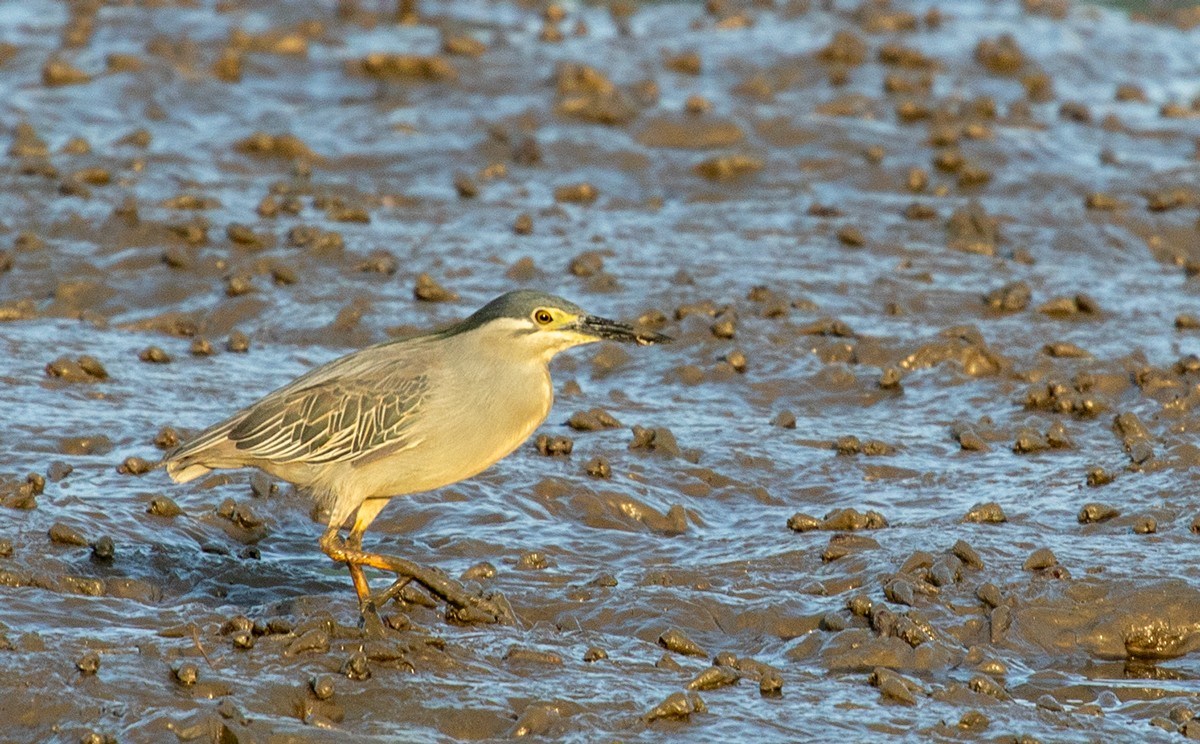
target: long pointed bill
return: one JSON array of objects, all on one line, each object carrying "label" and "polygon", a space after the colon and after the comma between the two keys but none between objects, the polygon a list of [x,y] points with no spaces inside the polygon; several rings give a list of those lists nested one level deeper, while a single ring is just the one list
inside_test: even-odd
[{"label": "long pointed bill", "polygon": [[638,332],[631,325],[591,315],[579,318],[576,323],[578,331],[594,336],[600,339],[620,342],[624,343],[633,342],[643,346],[663,343],[670,343],[673,339],[665,335],[646,331]]}]

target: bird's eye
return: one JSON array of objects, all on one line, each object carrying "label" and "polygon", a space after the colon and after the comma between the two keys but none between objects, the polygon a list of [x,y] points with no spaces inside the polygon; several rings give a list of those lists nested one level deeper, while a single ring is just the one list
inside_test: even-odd
[{"label": "bird's eye", "polygon": [[553,316],[547,309],[538,309],[533,316],[536,322],[541,325],[549,325],[553,320]]}]

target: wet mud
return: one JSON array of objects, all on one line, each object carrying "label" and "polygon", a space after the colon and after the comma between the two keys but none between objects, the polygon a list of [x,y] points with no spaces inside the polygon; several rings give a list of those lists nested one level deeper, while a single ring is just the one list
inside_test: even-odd
[{"label": "wet mud", "polygon": [[[1062,2],[723,2],[586,7],[483,2],[58,4],[33,0],[0,10],[0,741],[196,741],[701,740],[1174,741],[1200,737],[1200,502],[1196,499],[1200,420],[1200,31],[1184,11],[1162,24]],[[406,589],[381,610],[385,634],[365,638],[348,575],[319,552],[320,517],[303,494],[259,474],[232,471],[178,487],[153,466],[164,450],[313,366],[368,343],[443,325],[518,285],[556,291],[595,312],[677,338],[671,347],[578,349],[554,362],[557,403],[544,427],[513,455],[471,481],[394,501],[366,534],[368,547],[434,567],[511,606],[515,624],[456,624],[426,595]]]}]

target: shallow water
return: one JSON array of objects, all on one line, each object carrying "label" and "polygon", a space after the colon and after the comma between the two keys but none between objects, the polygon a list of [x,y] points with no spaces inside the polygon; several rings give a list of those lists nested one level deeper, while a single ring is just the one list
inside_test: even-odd
[{"label": "shallow water", "polygon": [[[1200,266],[1199,31],[1144,25],[1093,7],[1039,15],[1013,3],[740,6],[646,5],[627,18],[570,5],[558,41],[544,39],[542,11],[489,3],[422,3],[414,23],[400,24],[374,6],[254,3],[145,8],[26,3],[0,11],[0,119],[9,147],[0,178],[0,398],[0,535],[13,549],[0,563],[1,740],[247,741],[496,739],[529,734],[561,740],[867,740],[1180,740],[1200,695],[1200,570],[1194,564],[1198,348],[1195,266]],[[572,455],[548,459],[531,442],[474,480],[393,502],[372,527],[367,543],[457,576],[484,560],[497,569],[479,588],[505,596],[519,624],[458,627],[415,600],[385,610],[410,628],[364,642],[346,572],[321,555],[309,500],[243,471],[177,486],[158,470],[137,477],[117,472],[125,457],[159,458],[153,439],[164,426],[193,433],[315,365],[390,335],[442,326],[517,285],[558,292],[600,315],[635,320],[661,310],[671,347],[576,349],[553,364],[558,401],[540,432],[572,437]],[[738,658],[737,684],[699,692],[705,711],[648,722],[648,712],[712,664],[718,652]],[[373,51],[437,56],[454,77],[363,75],[358,62]],[[851,531],[847,520],[797,533],[788,518],[848,508],[881,513],[887,527]],[[257,131],[295,135],[311,153],[248,154],[237,144]],[[96,357],[109,377],[76,383],[46,375],[51,361]],[[1011,34],[1024,59],[1013,71],[979,61],[977,44]],[[976,202],[999,236],[955,234],[950,216]],[[679,451],[630,450],[633,426],[669,428]],[[574,411],[607,409],[622,428],[578,433],[564,425]],[[714,180],[695,171],[709,158],[746,155],[750,172]],[[54,54],[91,78],[78,84],[47,85],[42,66]],[[460,297],[448,303],[414,301],[412,286],[426,272]],[[984,295],[1019,280],[1031,297],[1008,311],[989,308]],[[292,245],[297,225],[339,233],[345,247]],[[920,51],[935,67],[878,61],[889,43]],[[684,632],[705,655],[666,652],[658,641],[670,628]],[[586,181],[598,191],[594,204],[562,201],[555,189]],[[441,54],[444,35],[481,41],[480,56]],[[1115,508],[1116,517],[1085,525],[1076,517],[1091,501]],[[585,277],[569,269],[584,251],[600,251],[603,268]],[[31,501],[21,488],[27,473],[59,474]],[[152,498],[167,495],[184,513],[172,518],[146,514]],[[986,501],[1003,510],[1002,524],[964,520]],[[1136,414],[1148,438],[1122,436],[1116,415]],[[589,478],[583,465],[598,455],[611,462],[612,479]],[[824,51],[836,31],[857,36],[837,60]],[[51,541],[54,524],[77,530],[85,545]],[[589,64],[603,76],[560,74],[565,62]],[[246,354],[225,350],[233,330],[250,337]],[[782,695],[759,694],[763,675],[782,679]],[[273,217],[255,212],[268,193],[285,208]],[[1087,208],[1094,191],[1114,197],[1116,209]],[[232,240],[233,224],[249,226],[259,245]],[[162,348],[170,364],[139,361],[147,346]],[[195,335],[212,342],[213,356],[189,354]],[[114,542],[111,561],[92,555],[102,536]],[[370,678],[352,673],[355,653],[366,654]],[[312,678],[332,681],[333,696],[319,700]],[[1057,565],[1024,566],[1043,547]],[[690,95],[704,96],[708,110],[684,113]],[[910,168],[923,169],[928,185],[910,189]],[[531,234],[513,233],[522,212],[533,218]],[[1114,480],[1089,487],[1096,466]],[[238,615],[260,624],[239,637]],[[179,195],[211,200],[182,209]],[[712,329],[732,318],[732,339]],[[459,174],[478,192],[461,197]]]}]

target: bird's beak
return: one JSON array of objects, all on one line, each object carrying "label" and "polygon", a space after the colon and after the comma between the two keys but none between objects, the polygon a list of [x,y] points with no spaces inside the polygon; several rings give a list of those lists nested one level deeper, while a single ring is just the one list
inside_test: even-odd
[{"label": "bird's beak", "polygon": [[643,346],[664,343],[670,343],[673,339],[665,335],[647,331],[639,332],[627,324],[595,316],[581,316],[576,322],[576,331],[603,340],[610,340],[624,343],[633,342]]}]

